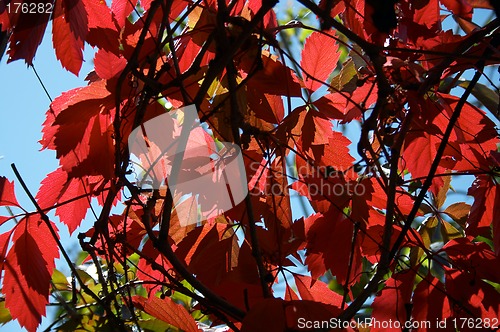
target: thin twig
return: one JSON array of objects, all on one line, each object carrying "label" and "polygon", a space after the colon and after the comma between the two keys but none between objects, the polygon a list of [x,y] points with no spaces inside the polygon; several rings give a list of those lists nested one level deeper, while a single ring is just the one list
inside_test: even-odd
[{"label": "thin twig", "polygon": [[11,166],[16,177],[20,183],[23,189],[35,207],[41,218],[44,222],[48,228],[52,236],[63,256],[66,262],[72,273],[78,281],[83,291],[90,296],[105,309],[110,318],[112,322],[118,326],[121,326],[120,320],[115,316],[110,307],[105,304],[95,293],[90,290],[80,277],[70,258],[59,239],[58,235],[52,226],[50,220],[46,214],[42,211],[36,200],[29,190],[26,184],[22,178],[14,163],[12,163]]}]

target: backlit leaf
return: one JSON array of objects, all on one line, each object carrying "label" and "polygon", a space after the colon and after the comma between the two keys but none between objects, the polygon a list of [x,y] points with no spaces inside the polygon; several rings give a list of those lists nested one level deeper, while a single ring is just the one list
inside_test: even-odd
[{"label": "backlit leaf", "polygon": [[314,91],[323,86],[323,82],[331,75],[336,67],[340,57],[340,53],[338,50],[338,44],[336,44],[335,39],[331,37],[332,32],[313,32],[307,39],[302,54],[301,66],[304,72],[303,72],[302,76],[306,86],[310,91]]},{"label": "backlit leaf", "polygon": [[161,299],[153,295],[146,299],[138,296],[134,297],[134,302],[138,303],[146,313],[184,331],[188,332],[199,331],[199,330],[193,318],[182,305],[175,303],[171,298],[167,297]]},{"label": "backlit leaf", "polygon": [[19,206],[19,204],[15,196],[14,187],[14,182],[9,182],[6,177],[0,177],[0,206]]},{"label": "backlit leaf", "polygon": [[84,41],[87,32],[86,25],[87,25],[85,13],[85,9],[80,1],[76,1],[71,8],[67,8],[63,7],[63,3],[69,3],[75,0],[69,0],[65,2],[61,1],[55,2],[54,15],[54,19],[52,25],[53,43],[57,58],[61,61],[62,66],[74,74],[78,76],[83,60],[83,55]]},{"label": "backlit leaf", "polygon": [[[5,259],[5,272],[2,291],[5,296],[5,304],[14,319],[18,320],[21,325],[29,331],[35,331],[41,320],[41,316],[45,316],[48,299],[52,272],[55,267],[55,259],[59,257],[57,245],[45,223],[35,216],[21,219],[12,237],[13,245]],[[51,223],[51,227],[57,231],[55,224]]]}]

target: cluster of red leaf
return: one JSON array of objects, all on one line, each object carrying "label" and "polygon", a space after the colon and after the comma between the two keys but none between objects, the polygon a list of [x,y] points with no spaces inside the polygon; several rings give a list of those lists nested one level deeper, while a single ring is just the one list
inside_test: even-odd
[{"label": "cluster of red leaf", "polygon": [[[492,115],[466,101],[478,80],[470,82],[462,97],[449,94],[466,69],[481,72],[485,66],[499,64],[498,19],[481,28],[472,21],[473,8],[491,8],[486,1],[459,0],[400,1],[386,8],[371,1],[298,1],[320,18],[322,30],[295,22],[279,26],[274,10],[275,2],[267,0],[205,1],[113,0],[110,7],[100,0],[56,0],[51,25],[55,52],[63,67],[78,75],[85,43],[95,48],[94,69],[87,77],[88,85],[64,93],[52,102],[43,125],[42,148],[54,150],[61,166],[45,178],[36,197],[39,210],[24,214],[11,230],[0,235],[0,267],[5,308],[28,330],[37,329],[51,293],[60,291],[50,281],[59,252],[56,227],[44,214],[52,208],[72,234],[82,223],[94,198],[101,208],[92,228],[78,236],[88,261],[98,265],[97,294],[87,282],[71,285],[73,305],[83,298],[102,308],[106,325],[123,328],[149,320],[143,314],[186,331],[196,331],[202,322],[248,331],[282,331],[299,329],[299,318],[309,321],[327,321],[334,316],[350,322],[368,298],[377,292],[370,315],[378,321],[443,321],[466,317],[492,321],[500,317],[500,275],[496,270],[500,253],[500,204],[498,132]],[[170,109],[193,104],[216,140],[234,142],[242,147],[250,196],[231,210],[200,225],[182,223],[167,190],[141,191],[129,174],[133,174],[126,141],[132,129]],[[51,15],[38,15],[35,24],[29,13],[13,13],[0,6],[0,27],[10,33],[9,61],[23,59],[31,65]],[[468,193],[475,199],[471,206],[459,201],[444,208],[452,176],[475,176]],[[300,28],[314,30],[305,41],[300,62],[280,44],[280,32]],[[0,177],[0,206],[20,207],[14,195],[13,183]],[[294,220],[292,191],[309,202],[315,213]],[[357,128],[361,125],[357,154],[339,128]],[[443,29],[443,21],[451,15],[465,32],[461,36]],[[388,8],[398,24],[381,28],[380,19]],[[192,299],[183,306],[171,299],[177,292]],[[110,209],[120,201],[126,207],[122,215],[113,215]],[[192,198],[181,203],[196,215],[196,201]],[[284,297],[276,292],[276,285],[285,285]],[[0,225],[16,218],[0,217]]]}]

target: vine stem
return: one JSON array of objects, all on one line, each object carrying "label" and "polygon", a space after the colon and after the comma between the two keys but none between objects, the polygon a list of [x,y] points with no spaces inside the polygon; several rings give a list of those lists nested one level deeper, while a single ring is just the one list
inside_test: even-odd
[{"label": "vine stem", "polygon": [[[252,255],[256,263],[263,295],[266,298],[271,297],[269,286],[266,280],[268,273],[263,262],[257,234],[257,228],[251,200],[250,193],[248,193],[245,198],[246,209],[249,220],[249,226],[250,238],[252,246]],[[233,139],[236,145],[241,148],[241,142],[239,130],[242,120],[242,112],[239,108],[237,91],[238,89],[236,78],[237,72],[232,60],[227,63],[226,68],[228,83],[228,87],[230,98],[230,120]],[[219,14],[217,18],[217,25],[219,32],[216,42],[218,47],[218,52],[223,52],[223,47],[230,43],[224,32],[224,24],[227,18],[227,9],[223,0],[219,0]]]}]

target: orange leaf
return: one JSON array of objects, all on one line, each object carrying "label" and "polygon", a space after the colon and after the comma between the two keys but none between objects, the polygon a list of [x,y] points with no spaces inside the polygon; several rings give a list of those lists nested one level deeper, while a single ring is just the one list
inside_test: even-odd
[{"label": "orange leaf", "polygon": [[470,205],[463,202],[458,202],[452,204],[445,209],[444,213],[446,214],[456,222],[462,226],[464,226],[465,222],[465,220],[467,217],[471,209]]},{"label": "orange leaf", "polygon": [[153,295],[149,299],[145,300],[144,298],[138,296],[134,298],[135,304],[142,308],[148,314],[169,324],[187,332],[194,331],[199,331],[195,320],[183,306],[174,302],[171,298],[167,297],[161,299]]}]

